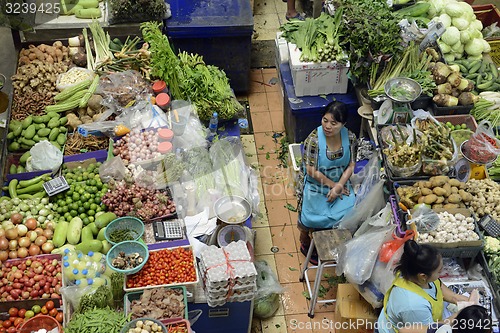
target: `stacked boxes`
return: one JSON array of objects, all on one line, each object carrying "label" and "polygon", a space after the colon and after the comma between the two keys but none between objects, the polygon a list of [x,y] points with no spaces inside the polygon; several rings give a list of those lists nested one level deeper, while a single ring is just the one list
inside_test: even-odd
[{"label": "stacked boxes", "polygon": [[200,268],[202,279],[204,283],[206,300],[209,306],[213,307],[223,305],[227,302],[241,302],[253,299],[256,289],[256,280],[257,272],[253,263],[245,241],[239,241],[230,243],[226,247],[220,248],[214,246],[210,246],[201,253]]}]

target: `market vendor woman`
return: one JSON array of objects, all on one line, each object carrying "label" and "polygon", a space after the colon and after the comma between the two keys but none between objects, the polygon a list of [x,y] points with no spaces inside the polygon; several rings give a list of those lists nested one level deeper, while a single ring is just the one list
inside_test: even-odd
[{"label": "market vendor woman", "polygon": [[436,248],[428,245],[421,245],[410,239],[404,246],[404,250],[399,263],[395,270],[396,277],[384,298],[384,306],[377,321],[376,332],[381,333],[397,333],[399,328],[403,328],[415,323],[429,324],[443,321],[444,301],[456,304],[460,301],[468,302],[473,300],[465,296],[456,294],[452,291],[439,280],[439,275],[443,265],[442,257]]},{"label": "market vendor woman", "polygon": [[[310,232],[316,230],[335,228],[344,216],[354,207],[355,196],[349,180],[354,170],[357,149],[356,136],[345,127],[347,120],[347,110],[345,104],[336,101],[327,105],[322,116],[321,125],[311,132],[304,142],[303,165],[297,193],[299,213],[298,227],[300,231],[301,252],[306,256],[310,243]],[[317,260],[313,256],[312,263]]]}]

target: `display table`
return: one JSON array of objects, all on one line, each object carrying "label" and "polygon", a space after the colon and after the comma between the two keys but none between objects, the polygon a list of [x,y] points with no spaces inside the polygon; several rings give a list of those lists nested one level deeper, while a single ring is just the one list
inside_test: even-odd
[{"label": "display table", "polygon": [[349,86],[347,94],[332,94],[321,96],[312,96],[296,97],[294,90],[292,77],[289,65],[286,63],[279,65],[279,73],[280,75],[284,100],[284,121],[287,137],[290,142],[301,142],[309,135],[312,130],[318,127],[321,123],[322,112],[327,105],[333,101],[339,101],[346,104],[348,112],[348,118],[346,127],[355,134],[359,133],[361,122],[361,118],[357,111],[359,106],[354,87]]}]

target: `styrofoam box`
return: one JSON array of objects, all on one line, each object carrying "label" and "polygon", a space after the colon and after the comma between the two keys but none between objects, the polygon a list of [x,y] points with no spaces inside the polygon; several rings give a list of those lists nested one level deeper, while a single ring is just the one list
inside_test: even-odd
[{"label": "styrofoam box", "polygon": [[300,143],[296,143],[294,144],[289,144],[288,148],[289,150],[289,156],[288,167],[289,177],[291,181],[294,188],[294,189],[298,189],[297,188],[298,183],[300,168],[302,166],[297,164],[297,158],[301,159],[302,154],[301,149],[301,145]]},{"label": "styrofoam box", "polygon": [[289,54],[287,42],[284,38],[281,37],[282,33],[280,30],[276,35],[275,41],[276,51],[276,68],[279,68],[279,65],[284,63],[288,63],[289,61]]},{"label": "styrofoam box", "polygon": [[322,62],[318,63],[310,62],[301,62],[300,59],[301,52],[296,45],[292,43],[288,43],[289,55],[289,64],[291,71],[295,94],[297,97],[333,94],[343,94],[347,92],[348,84],[348,80],[347,73],[349,69],[349,62],[345,65],[340,65],[335,62]]}]

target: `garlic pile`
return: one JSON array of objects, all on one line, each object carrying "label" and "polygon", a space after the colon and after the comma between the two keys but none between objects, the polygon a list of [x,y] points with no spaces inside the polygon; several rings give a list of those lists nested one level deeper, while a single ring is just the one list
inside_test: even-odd
[{"label": "garlic pile", "polygon": [[448,212],[440,212],[438,215],[440,219],[440,223],[436,229],[428,233],[423,232],[418,234],[417,242],[426,243],[448,243],[464,241],[472,241],[480,239],[478,235],[474,230],[475,226],[473,217],[466,217],[460,213],[452,214]]}]

